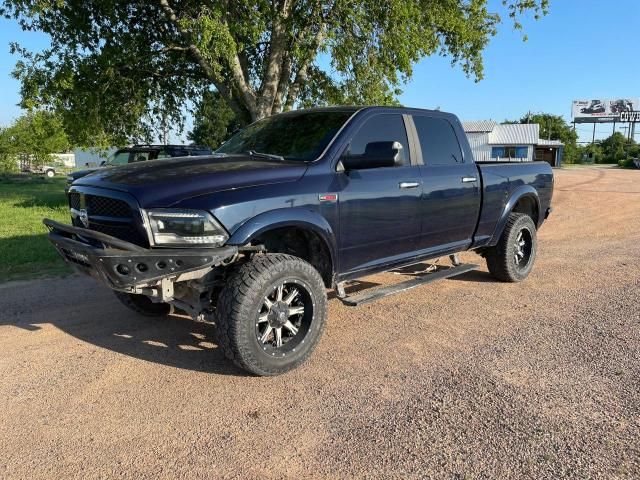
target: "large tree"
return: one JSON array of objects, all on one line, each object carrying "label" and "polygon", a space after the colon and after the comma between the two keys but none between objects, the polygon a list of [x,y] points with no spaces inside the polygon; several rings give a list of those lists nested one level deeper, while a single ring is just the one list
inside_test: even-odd
[{"label": "large tree", "polygon": [[577,145],[578,135],[574,128],[571,127],[562,116],[545,113],[538,113],[531,115],[527,115],[520,119],[521,123],[536,123],[540,125],[540,137],[544,139],[557,140],[561,141],[564,145],[564,161],[567,163],[576,163],[579,159],[579,155]]},{"label": "large tree", "polygon": [[11,170],[19,159],[26,160],[35,165],[41,165],[51,161],[50,154],[67,152],[71,145],[63,126],[62,120],[57,114],[46,111],[30,111],[20,117],[12,124],[5,128],[0,128],[0,169]]},{"label": "large tree", "polygon": [[209,146],[213,148],[217,148],[224,141],[231,136],[234,131],[246,125],[246,119],[239,118],[216,91],[206,91],[194,112],[193,119],[194,123],[193,128],[188,134],[188,139],[196,144]]},{"label": "large tree", "polygon": [[412,76],[412,66],[423,57],[435,54],[449,56],[466,74],[480,80],[483,76],[482,52],[505,15],[516,28],[520,28],[519,16],[531,11],[536,17],[547,12],[548,0],[503,0],[502,12],[489,12],[486,0],[179,0],[126,1],[120,0],[5,0],[0,13],[17,20],[24,29],[42,31],[51,36],[51,46],[40,52],[30,52],[15,44],[11,48],[21,56],[13,74],[22,81],[23,106],[45,105],[64,111],[72,134],[79,143],[94,142],[106,138],[116,139],[149,136],[160,118],[181,122],[186,102],[199,99],[206,90],[215,89],[238,117],[253,120],[303,104],[345,101],[352,103],[393,103],[398,87]]},{"label": "large tree", "polygon": [[639,152],[638,146],[634,140],[628,138],[620,132],[616,132],[599,143],[602,150],[603,156],[601,160],[602,163],[613,163],[624,164],[623,160],[634,158],[638,156]]}]

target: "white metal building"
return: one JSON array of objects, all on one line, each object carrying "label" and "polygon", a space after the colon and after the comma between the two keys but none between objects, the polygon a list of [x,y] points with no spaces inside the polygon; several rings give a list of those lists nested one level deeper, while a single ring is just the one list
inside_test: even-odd
[{"label": "white metal building", "polygon": [[499,124],[493,121],[462,122],[464,130],[467,135],[476,162],[491,161],[520,162],[538,160],[548,161],[552,166],[559,166],[562,158],[563,143],[555,140],[543,140],[539,138],[539,124]]}]

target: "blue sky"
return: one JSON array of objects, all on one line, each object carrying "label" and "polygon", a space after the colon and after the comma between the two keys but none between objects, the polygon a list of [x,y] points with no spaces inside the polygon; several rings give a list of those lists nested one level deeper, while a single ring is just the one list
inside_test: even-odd
[{"label": "blue sky", "polygon": [[[527,112],[548,112],[561,115],[570,120],[571,100],[580,98],[640,97],[640,54],[636,34],[640,19],[640,0],[551,0],[550,14],[538,21],[529,18],[524,21],[528,42],[522,41],[520,32],[514,32],[509,24],[505,23],[485,51],[485,78],[479,83],[467,78],[459,67],[452,67],[449,59],[441,57],[426,58],[416,66],[412,80],[405,86],[400,100],[404,105],[428,108],[437,108],[455,113],[463,120],[492,119],[499,121],[518,118]],[[0,124],[6,124],[19,115],[19,84],[9,76],[17,58],[9,54],[9,42],[16,41],[29,49],[40,49],[48,45],[46,36],[33,32],[22,32],[15,22],[0,18]],[[602,138],[611,134],[613,126],[605,124],[596,126],[596,138]],[[581,140],[591,140],[592,125],[578,125]],[[499,0],[489,2],[499,10]]]}]

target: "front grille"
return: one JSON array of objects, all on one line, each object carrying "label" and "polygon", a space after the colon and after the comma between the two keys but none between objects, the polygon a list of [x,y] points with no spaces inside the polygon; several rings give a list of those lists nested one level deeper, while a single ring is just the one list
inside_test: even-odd
[{"label": "front grille", "polygon": [[80,194],[76,192],[73,192],[69,193],[69,203],[70,207],[75,209],[78,210],[81,208],[80,205]]},{"label": "front grille", "polygon": [[[69,206],[75,210],[86,209],[89,222],[89,229],[109,235],[122,240],[142,246],[148,246],[148,239],[136,227],[135,223],[134,212],[130,206],[125,200],[109,197],[87,194],[76,192],[70,192],[69,197]],[[81,218],[75,217],[72,222],[74,226],[85,228],[80,219]]]},{"label": "front grille", "polygon": [[[85,207],[90,216],[98,216],[122,218],[132,218],[131,210],[127,202],[117,199],[106,197],[91,195],[86,194],[85,196]],[[69,193],[69,206],[79,211],[82,207],[81,198],[80,193],[74,192]]]},{"label": "front grille", "polygon": [[89,215],[98,216],[118,217],[127,218],[131,218],[131,210],[128,204],[124,201],[107,197],[96,196],[92,195],[86,195],[86,204]]},{"label": "front grille", "polygon": [[89,227],[91,229],[106,234],[131,243],[142,246],[146,246],[147,240],[137,231],[133,225],[129,224],[116,225],[92,222],[90,218]]}]

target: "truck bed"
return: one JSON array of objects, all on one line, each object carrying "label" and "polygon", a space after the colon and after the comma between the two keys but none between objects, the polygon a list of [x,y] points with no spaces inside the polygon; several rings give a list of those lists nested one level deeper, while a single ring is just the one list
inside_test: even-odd
[{"label": "truck bed", "polygon": [[517,189],[536,189],[540,201],[538,225],[544,220],[544,214],[549,207],[553,191],[553,173],[550,165],[542,160],[532,162],[476,162],[482,181],[482,207],[476,235],[475,237],[476,243],[481,243],[487,238],[493,238],[496,227],[499,223],[501,214],[504,210],[507,199],[511,198]]}]

